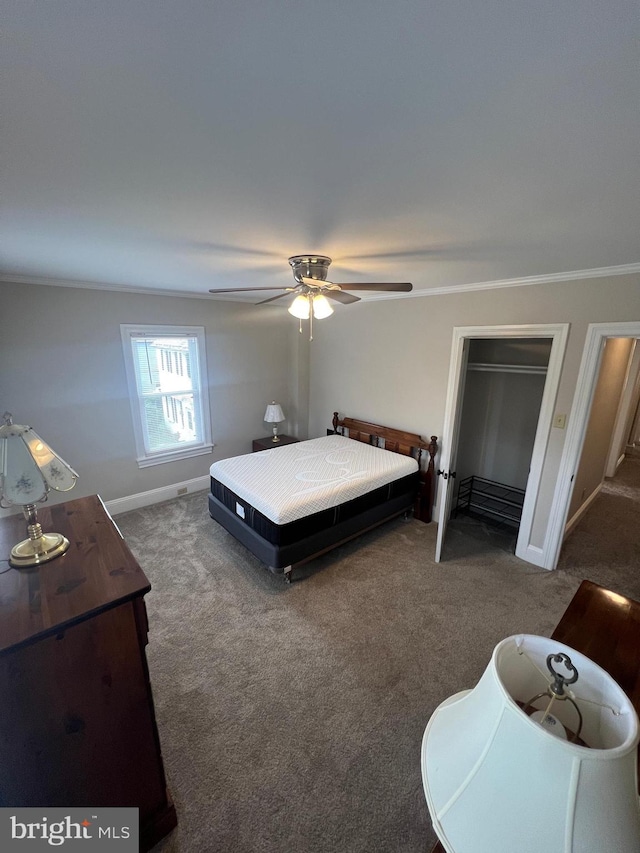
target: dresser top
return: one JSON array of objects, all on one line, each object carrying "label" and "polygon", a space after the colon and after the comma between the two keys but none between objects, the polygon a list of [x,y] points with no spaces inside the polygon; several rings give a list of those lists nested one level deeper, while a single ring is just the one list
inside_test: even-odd
[{"label": "dresser top", "polygon": [[608,672],[625,692],[640,716],[640,603],[585,579],[577,591],[553,633],[553,638],[581,652]]},{"label": "dresser top", "polygon": [[[150,590],[150,584],[127,545],[99,496],[94,495],[56,505],[38,504],[38,519],[45,533],[52,532],[63,534],[71,544],[65,554],[35,568],[10,568],[5,561],[0,567],[0,655],[13,649],[54,633],[101,612],[144,594]],[[27,537],[25,517],[21,514],[0,520],[0,558],[8,559],[12,546]]]}]

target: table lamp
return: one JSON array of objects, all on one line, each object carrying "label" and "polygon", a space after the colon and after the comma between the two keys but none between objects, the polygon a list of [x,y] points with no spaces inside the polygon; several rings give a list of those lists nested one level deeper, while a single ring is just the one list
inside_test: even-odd
[{"label": "table lamp", "polygon": [[489,664],[475,688],[450,697],[435,710],[427,725],[422,744],[422,775],[425,795],[435,831],[447,853],[639,853],[640,847],[640,809],[637,784],[638,717],[628,697],[607,673],[584,655],[558,642],[529,634],[506,638],[496,646]]},{"label": "table lamp", "polygon": [[36,503],[46,501],[50,489],[63,492],[72,489],[79,475],[55,453],[29,426],[13,424],[11,414],[5,413],[0,431],[0,506],[4,508],[21,504],[27,524],[28,538],[13,547],[9,560],[10,565],[17,568],[35,566],[49,561],[63,554],[69,548],[69,541],[59,533],[43,533],[37,518]]},{"label": "table lamp", "polygon": [[277,431],[278,427],[278,423],[283,422],[285,418],[283,411],[280,405],[273,400],[272,403],[267,406],[264,418],[264,421],[273,425],[273,436],[272,441],[276,443],[280,441]]}]

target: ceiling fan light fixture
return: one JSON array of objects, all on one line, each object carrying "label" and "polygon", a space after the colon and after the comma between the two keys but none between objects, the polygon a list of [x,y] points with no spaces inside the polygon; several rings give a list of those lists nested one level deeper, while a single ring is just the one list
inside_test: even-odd
[{"label": "ceiling fan light fixture", "polygon": [[310,304],[309,297],[305,294],[300,294],[296,296],[288,310],[288,312],[298,319],[309,319],[310,313]]},{"label": "ceiling fan light fixture", "polygon": [[323,294],[318,294],[313,296],[313,314],[315,319],[324,319],[334,313],[334,309],[333,308],[327,299]]}]

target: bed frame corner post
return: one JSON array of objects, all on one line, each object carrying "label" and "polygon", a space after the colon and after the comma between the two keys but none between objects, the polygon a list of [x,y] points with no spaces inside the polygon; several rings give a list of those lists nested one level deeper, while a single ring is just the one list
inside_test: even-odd
[{"label": "bed frame corner post", "polygon": [[434,468],[434,459],[438,449],[437,440],[437,436],[432,435],[430,443],[428,447],[428,450],[430,458],[429,467]]},{"label": "bed frame corner post", "polygon": [[420,473],[420,484],[414,512],[414,516],[425,523],[430,523],[432,519],[433,506],[435,493],[435,465],[434,461],[438,448],[436,436],[431,436],[431,440],[429,444],[425,445],[429,455],[425,470]]},{"label": "bed frame corner post", "polygon": [[432,435],[428,448],[429,458],[428,466],[429,476],[429,488],[428,503],[429,509],[428,513],[430,522],[432,519],[433,507],[435,496],[436,477],[435,472],[435,457],[438,450],[437,436]]}]

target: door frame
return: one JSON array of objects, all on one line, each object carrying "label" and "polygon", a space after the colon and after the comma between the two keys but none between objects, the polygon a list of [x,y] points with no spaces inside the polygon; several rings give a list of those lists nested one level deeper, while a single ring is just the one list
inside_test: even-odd
[{"label": "door frame", "polygon": [[[553,413],[559,385],[570,325],[566,324],[544,324],[454,327],[444,423],[441,445],[441,469],[447,473],[458,449],[454,446],[459,430],[461,392],[466,364],[464,356],[466,340],[481,338],[550,338],[552,342],[543,395],[539,414],[515,555],[528,562],[546,568],[547,556],[545,549],[531,544],[531,533],[535,508],[537,501],[545,455],[553,420]],[[448,503],[450,505],[450,478],[438,484],[438,501],[439,507],[438,534],[436,546],[436,562],[439,558],[446,528]]]},{"label": "door frame", "polygon": [[559,560],[574,483],[581,457],[604,348],[607,338],[640,338],[640,321],[589,324],[588,328],[564,445],[545,538],[544,551],[546,559],[544,568],[555,569]]}]

